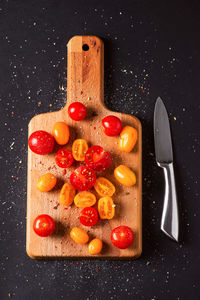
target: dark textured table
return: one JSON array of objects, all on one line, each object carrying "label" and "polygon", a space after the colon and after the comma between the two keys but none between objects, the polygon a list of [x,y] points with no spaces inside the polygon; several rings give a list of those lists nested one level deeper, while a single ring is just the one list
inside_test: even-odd
[{"label": "dark textured table", "polygon": [[[200,1],[82,1],[51,1],[13,1],[0,1],[0,113],[1,134],[0,161],[1,165],[0,236],[0,299],[35,300],[75,299],[86,300],[104,299],[187,300],[200,300],[200,220],[199,183],[200,111],[200,86],[199,79],[200,61],[199,57],[200,45]],[[93,34],[101,37],[105,44],[105,103],[110,109],[133,114],[140,118],[143,126],[143,253],[140,259],[133,261],[83,261],[34,261],[27,256],[25,251],[27,144],[27,128],[29,120],[36,114],[60,109],[66,101],[66,43],[75,34]],[[162,208],[164,184],[162,170],[156,166],[154,153],[152,120],[155,101],[158,95],[162,97],[169,112],[174,144],[175,168],[181,220],[181,242],[177,244],[169,240],[159,229]]]}]

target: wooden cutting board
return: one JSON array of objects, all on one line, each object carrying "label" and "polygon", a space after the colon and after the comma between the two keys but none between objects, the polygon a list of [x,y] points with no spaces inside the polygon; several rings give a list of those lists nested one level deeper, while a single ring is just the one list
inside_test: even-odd
[{"label": "wooden cutting board", "polygon": [[[54,122],[63,121],[69,125],[70,131],[70,141],[65,147],[71,149],[74,139],[83,138],[87,140],[89,146],[96,145],[101,145],[105,150],[110,152],[112,156],[112,163],[108,170],[98,173],[97,175],[106,177],[115,185],[116,189],[113,199],[116,205],[116,212],[115,217],[111,220],[101,220],[98,224],[91,228],[81,225],[79,219],[80,209],[73,205],[67,209],[60,205],[58,205],[60,189],[64,182],[69,182],[69,177],[72,171],[79,165],[78,163],[64,174],[63,169],[56,166],[55,161],[55,154],[61,146],[55,146],[54,152],[48,155],[41,156],[33,153],[28,148],[28,172],[27,195],[27,224],[26,247],[28,255],[32,258],[70,258],[91,257],[88,252],[88,245],[77,245],[70,237],[69,233],[71,228],[75,226],[81,227],[87,231],[91,239],[97,237],[103,240],[104,247],[101,254],[95,258],[136,258],[140,256],[142,249],[142,134],[140,121],[134,116],[109,111],[104,105],[104,46],[102,41],[98,37],[92,36],[75,36],[68,42],[67,104],[62,110],[38,115],[32,118],[29,124],[29,135],[36,130],[44,130],[51,133]],[[123,124],[132,126],[136,128],[138,132],[138,141],[133,151],[129,153],[123,153],[119,151],[117,143],[119,137],[109,137],[105,135],[101,123],[102,118],[111,114],[120,118]],[[127,249],[121,250],[113,246],[110,239],[112,229],[120,225],[126,225],[132,228],[135,234],[135,239],[132,245]],[[33,230],[33,221],[40,214],[46,213],[53,217],[56,223],[56,230],[50,237],[42,238],[36,235]],[[137,177],[137,184],[132,187],[125,187],[119,184],[115,179],[113,173],[114,168],[120,164],[123,164],[133,169]],[[36,188],[37,181],[40,176],[47,172],[51,172],[58,177],[58,184],[53,190],[47,193],[41,193]],[[86,105],[88,113],[86,119],[78,122],[70,119],[67,111],[69,104],[75,101],[79,101]]]}]

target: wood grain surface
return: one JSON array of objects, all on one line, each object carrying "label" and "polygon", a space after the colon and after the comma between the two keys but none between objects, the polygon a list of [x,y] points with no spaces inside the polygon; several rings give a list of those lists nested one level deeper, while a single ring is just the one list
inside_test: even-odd
[{"label": "wood grain surface", "polygon": [[[70,138],[69,142],[65,147],[70,149],[75,138],[85,138],[90,146],[95,145],[101,145],[105,150],[110,152],[112,156],[112,163],[108,170],[102,172],[98,172],[97,176],[103,176],[111,180],[116,187],[116,192],[112,197],[116,205],[116,212],[115,217],[111,220],[101,220],[98,224],[91,228],[85,227],[79,223],[79,213],[81,209],[77,208],[74,204],[67,209],[60,205],[58,205],[60,189],[65,182],[69,182],[69,177],[71,173],[80,164],[77,163],[64,174],[64,170],[56,166],[54,157],[56,152],[62,147],[56,145],[53,153],[42,156],[35,154],[28,149],[27,215],[27,224],[26,247],[28,255],[32,258],[76,258],[80,257],[111,258],[136,258],[140,256],[142,249],[142,132],[140,120],[133,116],[109,111],[104,105],[104,48],[103,43],[98,37],[92,36],[75,36],[69,41],[68,46],[67,105],[59,111],[37,115],[29,122],[29,135],[36,130],[44,130],[51,133],[53,124],[58,121],[63,121],[67,123],[70,128]],[[138,141],[133,151],[129,153],[123,153],[119,151],[117,143],[119,137],[109,137],[104,134],[101,123],[102,117],[112,114],[120,118],[123,124],[135,127],[138,131]],[[78,245],[74,243],[69,234],[70,230],[73,226],[77,226],[87,230],[90,238],[97,237],[103,240],[104,247],[101,254],[97,256],[90,256],[88,250],[88,244],[84,245]],[[120,225],[126,225],[132,228],[135,234],[135,239],[133,244],[128,249],[122,250],[114,247],[111,242],[110,237],[112,229]],[[42,238],[36,235],[33,230],[33,221],[38,215],[43,213],[48,214],[54,218],[56,223],[56,230],[50,237]],[[125,187],[116,182],[113,173],[114,168],[120,164],[124,164],[133,169],[137,177],[137,184],[132,187]],[[36,188],[37,181],[40,176],[47,172],[51,172],[58,177],[58,182],[55,188],[51,191],[47,193],[41,193]],[[75,101],[80,101],[86,105],[88,113],[85,120],[77,122],[70,119],[67,111],[69,104]],[[84,51],[82,47],[86,43],[89,47],[89,51]]]}]

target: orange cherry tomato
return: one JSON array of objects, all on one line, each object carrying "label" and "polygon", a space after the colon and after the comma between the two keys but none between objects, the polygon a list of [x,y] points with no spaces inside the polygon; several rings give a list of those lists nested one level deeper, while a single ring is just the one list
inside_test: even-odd
[{"label": "orange cherry tomato", "polygon": [[70,233],[71,238],[73,239],[75,243],[80,244],[84,244],[88,242],[89,238],[88,234],[83,230],[81,228],[75,227],[73,228],[72,229]]},{"label": "orange cherry tomato", "polygon": [[69,140],[69,136],[70,134],[68,125],[64,122],[56,122],[53,127],[53,128],[52,132],[55,139],[57,143],[57,144],[62,145],[63,145],[67,144]]},{"label": "orange cherry tomato", "polygon": [[76,161],[84,161],[85,159],[85,155],[88,149],[88,145],[86,141],[87,140],[81,139],[76,139],[73,143],[72,148],[72,152],[73,156]]},{"label": "orange cherry tomato", "polygon": [[51,173],[47,173],[43,175],[38,179],[37,185],[37,189],[41,192],[47,192],[51,190],[55,187],[57,181],[56,176]]},{"label": "orange cherry tomato", "polygon": [[114,171],[114,175],[118,182],[122,183],[121,184],[129,187],[135,185],[136,181],[136,176],[134,172],[130,170],[131,169],[124,165],[119,165]]},{"label": "orange cherry tomato", "polygon": [[73,203],[76,192],[76,191],[72,185],[68,183],[66,183],[62,186],[62,190],[61,188],[59,199],[60,203],[61,204],[65,206],[69,206]]},{"label": "orange cherry tomato", "polygon": [[96,183],[95,181],[94,187],[96,191],[99,195],[103,197],[108,196],[112,197],[111,196],[115,193],[115,186],[107,179],[103,177],[99,177],[98,179],[97,177]]},{"label": "orange cherry tomato", "polygon": [[137,141],[138,134],[136,129],[130,126],[125,126],[122,130],[120,134],[120,137],[118,143],[119,149],[123,152],[131,152],[135,145]]},{"label": "orange cherry tomato", "polygon": [[112,219],[114,217],[115,213],[115,206],[113,201],[111,197],[102,197],[104,198],[100,198],[98,202],[98,209],[99,215],[101,219]]},{"label": "orange cherry tomato", "polygon": [[90,254],[92,255],[96,255],[100,253],[102,249],[102,247],[103,245],[101,240],[97,238],[93,239],[89,244],[88,249]]},{"label": "orange cherry tomato", "polygon": [[77,207],[83,208],[93,206],[96,202],[96,196],[90,192],[86,191],[81,191],[83,192],[79,192],[76,196],[75,195],[74,202]]}]

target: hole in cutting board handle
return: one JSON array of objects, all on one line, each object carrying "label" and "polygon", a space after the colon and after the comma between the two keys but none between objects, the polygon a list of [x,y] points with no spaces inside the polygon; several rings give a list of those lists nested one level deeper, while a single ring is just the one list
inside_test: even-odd
[{"label": "hole in cutting board handle", "polygon": [[83,44],[82,48],[84,52],[85,51],[88,51],[89,50],[89,46],[87,44]]}]

